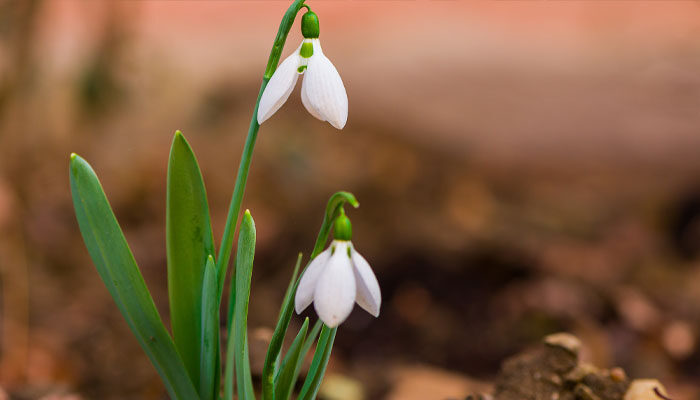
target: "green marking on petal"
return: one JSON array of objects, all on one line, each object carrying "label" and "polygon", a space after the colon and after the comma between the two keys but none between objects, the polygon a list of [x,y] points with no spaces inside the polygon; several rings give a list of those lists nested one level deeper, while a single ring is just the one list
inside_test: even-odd
[{"label": "green marking on petal", "polygon": [[301,57],[306,58],[310,58],[313,54],[313,47],[312,43],[308,42],[304,42],[301,47],[300,54]]},{"label": "green marking on petal", "polygon": [[307,66],[305,65],[298,67],[297,71],[299,72],[297,73],[303,73],[307,68]]}]

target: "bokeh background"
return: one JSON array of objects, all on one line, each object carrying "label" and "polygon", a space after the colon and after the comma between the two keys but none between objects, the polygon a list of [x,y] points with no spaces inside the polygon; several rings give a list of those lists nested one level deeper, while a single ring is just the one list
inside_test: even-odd
[{"label": "bokeh background", "polygon": [[[443,399],[488,386],[503,359],[555,331],[571,331],[584,342],[584,358],[603,367],[622,366],[630,376],[661,378],[675,399],[700,397],[700,3],[691,1],[308,1],[320,17],[323,49],[340,71],[350,97],[348,126],[341,133],[305,113],[297,89],[287,104],[261,128],[244,205],[253,211],[259,234],[250,313],[252,356],[257,372],[297,251],[310,251],[328,195],[341,188],[355,193],[363,206],[351,212],[357,248],[371,261],[382,286],[384,301],[379,320],[357,309],[339,332],[322,396],[326,399]],[[100,177],[163,317],[167,320],[164,214],[167,155],[174,130],[181,129],[197,153],[207,186],[216,238],[221,235],[241,150],[269,50],[287,1],[148,1],[0,0],[0,385],[10,398],[163,399],[163,388],[93,268],[75,222],[68,184],[68,154],[75,151],[92,163]],[[293,27],[284,56],[301,40],[298,24]]]}]

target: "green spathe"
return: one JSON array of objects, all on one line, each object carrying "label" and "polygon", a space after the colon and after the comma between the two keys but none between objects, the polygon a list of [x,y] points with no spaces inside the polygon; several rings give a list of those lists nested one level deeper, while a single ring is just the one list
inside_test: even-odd
[{"label": "green spathe", "polygon": [[352,239],[352,226],[349,218],[345,214],[344,210],[341,207],[340,211],[340,215],[336,219],[334,225],[334,239],[338,240],[349,241]]},{"label": "green spathe", "polygon": [[301,27],[303,36],[308,39],[315,38],[319,38],[319,21],[318,17],[314,12],[310,10],[302,16]]}]

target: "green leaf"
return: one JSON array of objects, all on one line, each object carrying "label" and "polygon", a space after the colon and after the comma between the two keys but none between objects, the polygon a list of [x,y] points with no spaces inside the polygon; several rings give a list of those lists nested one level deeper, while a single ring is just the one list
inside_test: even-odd
[{"label": "green leaf", "polygon": [[234,350],[235,339],[234,341],[231,329],[229,329],[228,334],[226,350],[226,356],[224,376],[224,400],[233,400],[234,378]]},{"label": "green leaf", "polygon": [[228,340],[234,340],[234,358],[238,395],[239,400],[251,400],[255,398],[250,370],[247,336],[247,317],[253,265],[256,239],[256,234],[254,222],[250,213],[247,209],[242,220],[239,236],[238,249],[236,261],[235,279],[236,293],[234,309],[234,316],[233,337]]},{"label": "green leaf", "polygon": [[[278,380],[280,383],[280,388],[285,388],[281,383],[281,373],[278,373],[275,379],[276,400],[282,400],[289,399],[299,377],[301,370],[303,364],[310,349],[318,336],[323,325],[321,320],[317,320],[313,327],[304,340],[298,355],[296,358],[296,363],[293,369],[293,373],[289,381],[288,392],[285,397],[277,397]],[[289,357],[293,350],[294,344],[292,344],[285,359]],[[282,361],[283,365],[286,361]]]},{"label": "green leaf", "polygon": [[292,380],[293,384],[297,382],[303,363],[306,358],[306,356],[310,350],[324,325],[320,319],[315,322],[315,323],[311,331],[308,335],[304,342],[299,359],[298,358],[295,375]]},{"label": "green leaf", "polygon": [[214,258],[210,255],[206,263],[203,286],[202,309],[201,316],[202,320],[201,324],[202,328],[200,350],[200,368],[199,391],[201,400],[215,400],[218,396],[218,390],[216,390],[217,360],[218,362],[217,354],[219,347],[219,316],[218,285],[216,268]]},{"label": "green leaf", "polygon": [[73,200],[77,218],[83,238],[99,274],[135,336],[157,370],[171,398],[187,400],[199,398],[185,367],[160,317],[132,254],[96,175],[88,163],[79,156],[72,154],[70,164],[70,181]]},{"label": "green leaf", "polygon": [[178,130],[174,136],[171,148],[167,178],[166,231],[167,262],[168,268],[168,287],[172,328],[175,344],[184,361],[193,382],[197,388],[200,375],[200,343],[202,342],[201,331],[202,292],[205,266],[209,256],[215,252],[206,193],[200,170],[193,152],[183,135]]},{"label": "green leaf", "polygon": [[302,365],[298,361],[302,352],[304,343],[308,329],[309,321],[307,317],[297,335],[291,345],[287,353],[282,362],[274,381],[275,400],[286,400],[290,397],[295,381],[294,377],[298,373],[298,369]]},{"label": "green leaf", "polygon": [[286,332],[290,322],[293,311],[294,303],[294,296],[296,292],[297,285],[297,279],[302,258],[301,252],[298,256],[293,275],[287,288],[276,327],[270,342],[263,369],[262,376],[262,395],[264,400],[274,400],[274,383],[275,363],[280,353]]},{"label": "green leaf", "polygon": [[328,328],[324,324],[310,369],[300,393],[298,400],[311,400],[315,399],[326,369],[330,356],[333,344],[336,336],[337,328]]}]

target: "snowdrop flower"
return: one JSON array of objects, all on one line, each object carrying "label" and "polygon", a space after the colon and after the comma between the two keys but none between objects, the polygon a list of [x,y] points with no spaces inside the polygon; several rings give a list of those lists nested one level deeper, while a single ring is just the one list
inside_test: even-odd
[{"label": "snowdrop flower", "polygon": [[355,302],[375,317],[379,315],[381,296],[379,285],[375,276],[369,264],[355,249],[350,240],[352,235],[351,225],[341,208],[341,215],[335,220],[334,239],[329,248],[318,255],[310,264],[302,276],[295,296],[295,309],[298,314],[308,307],[312,302],[319,317],[327,326],[332,328],[337,326],[347,318],[353,309]]},{"label": "snowdrop flower", "polygon": [[347,122],[348,110],[348,101],[346,91],[341,78],[331,61],[324,55],[318,38],[319,34],[318,16],[309,10],[302,18],[302,33],[305,38],[299,48],[281,63],[270,79],[261,97],[258,108],[257,120],[260,125],[272,116],[288,99],[300,75],[304,75],[301,92],[302,103],[311,115],[323,121],[327,121],[337,129],[342,129]]}]

